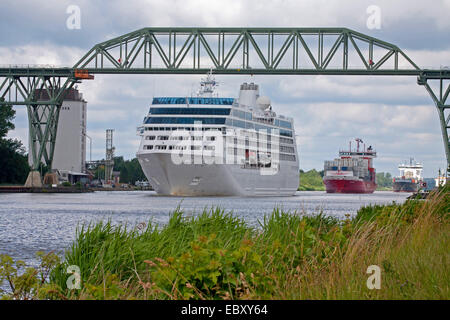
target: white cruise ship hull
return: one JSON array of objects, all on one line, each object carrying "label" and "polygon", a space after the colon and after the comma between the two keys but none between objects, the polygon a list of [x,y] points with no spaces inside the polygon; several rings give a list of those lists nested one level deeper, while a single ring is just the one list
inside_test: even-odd
[{"label": "white cruise ship hull", "polygon": [[139,152],[137,156],[145,175],[152,186],[157,193],[162,195],[185,196],[291,196],[297,191],[298,185],[298,168],[295,162],[281,161],[280,168],[274,175],[265,175],[261,174],[260,168],[244,168],[238,164],[176,164],[172,161],[170,153],[146,152]]}]

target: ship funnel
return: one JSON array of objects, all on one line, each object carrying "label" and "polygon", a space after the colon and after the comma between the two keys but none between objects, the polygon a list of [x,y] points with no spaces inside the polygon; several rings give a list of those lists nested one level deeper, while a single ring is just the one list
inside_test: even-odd
[{"label": "ship funnel", "polygon": [[251,106],[255,106],[256,104],[256,100],[259,96],[259,87],[257,84],[251,83],[244,83],[240,85],[239,102],[242,105]]}]

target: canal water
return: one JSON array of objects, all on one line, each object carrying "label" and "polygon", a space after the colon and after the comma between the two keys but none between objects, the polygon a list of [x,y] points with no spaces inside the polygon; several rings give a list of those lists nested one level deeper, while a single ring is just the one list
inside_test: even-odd
[{"label": "canal water", "polygon": [[242,218],[250,225],[255,226],[276,207],[292,212],[311,214],[321,212],[342,218],[347,214],[354,215],[360,207],[373,204],[403,203],[410,194],[379,191],[372,194],[328,194],[324,192],[298,192],[293,197],[191,197],[187,198],[158,196],[152,191],[100,191],[91,193],[75,194],[52,194],[34,193],[0,194],[0,254],[7,254],[16,259],[20,259],[31,265],[36,265],[35,253],[41,250],[45,252],[53,251],[62,255],[75,238],[77,226],[103,220],[110,220],[115,224],[126,224],[132,228],[140,223],[150,221],[162,225],[168,221],[169,215],[178,205],[187,215],[194,215],[206,208],[219,207]]}]

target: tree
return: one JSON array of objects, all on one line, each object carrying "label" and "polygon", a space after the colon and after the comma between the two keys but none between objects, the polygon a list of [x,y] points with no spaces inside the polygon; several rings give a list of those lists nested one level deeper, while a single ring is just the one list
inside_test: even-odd
[{"label": "tree", "polygon": [[0,140],[3,140],[6,136],[7,135],[9,130],[14,130],[15,127],[13,121],[16,114],[16,111],[11,107],[13,106],[10,105],[6,106],[0,107]]},{"label": "tree", "polygon": [[16,114],[11,105],[0,107],[0,183],[24,183],[30,170],[25,149],[20,141],[15,139],[7,139],[6,136],[9,130],[13,130],[15,127],[12,121]]},{"label": "tree", "polygon": [[13,120],[15,116],[15,111],[10,104],[6,106],[0,107],[0,140],[4,140],[9,130],[13,130],[15,127],[12,121],[14,121]]},{"label": "tree", "polygon": [[314,169],[308,171],[300,170],[300,181],[299,190],[302,191],[320,191],[325,190],[325,187],[323,183],[323,171],[318,171]]},{"label": "tree", "polygon": [[133,171],[133,174],[130,182],[134,184],[136,181],[141,180],[147,180],[146,176],[145,175],[142,170],[141,166],[137,158],[133,158],[130,162],[131,167]]},{"label": "tree", "polygon": [[22,146],[20,141],[16,140],[9,139],[7,140],[0,140],[0,183],[18,183],[23,184],[25,181],[29,172],[30,168],[28,164],[28,158]]},{"label": "tree", "polygon": [[380,172],[376,174],[377,183],[378,187],[388,188],[392,187],[392,177],[390,173],[389,172],[385,173],[384,172]]},{"label": "tree", "polygon": [[120,171],[120,182],[135,184],[134,183],[139,180],[147,180],[144,174],[137,158],[134,158],[130,160],[124,160],[122,156],[114,158],[114,171]]},{"label": "tree", "polygon": [[126,166],[125,167],[124,165],[120,171],[120,181],[123,182],[129,182],[130,180],[130,175]]},{"label": "tree", "polygon": [[99,179],[97,180],[105,179],[105,169],[104,165],[99,165],[96,169],[94,175],[94,179]]}]

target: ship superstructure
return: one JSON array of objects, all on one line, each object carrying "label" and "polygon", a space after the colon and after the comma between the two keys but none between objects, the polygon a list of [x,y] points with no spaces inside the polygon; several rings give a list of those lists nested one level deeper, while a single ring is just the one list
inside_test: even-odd
[{"label": "ship superstructure", "polygon": [[160,194],[190,196],[221,195],[292,195],[297,191],[299,180],[299,168],[293,119],[278,115],[273,111],[270,99],[259,94],[259,85],[252,83],[242,83],[238,99],[219,97],[213,93],[217,84],[210,72],[201,82],[201,88],[196,97],[155,97],[142,126],[138,130],[142,138],[137,156],[144,172],[153,188]]},{"label": "ship superstructure", "polygon": [[329,161],[324,161],[324,174],[323,181],[325,185],[327,193],[373,193],[376,188],[376,176],[375,169],[373,166],[373,160],[376,156],[376,151],[370,146],[366,148],[364,142],[360,139],[356,137],[356,149],[352,150],[351,141],[349,144],[349,149],[339,151],[339,158]]},{"label": "ship superstructure", "polygon": [[423,169],[423,165],[421,163],[417,162],[412,158],[410,158],[409,163],[405,162],[401,163],[398,167],[400,173],[399,176],[393,178],[393,192],[417,192],[420,186],[422,185],[423,181],[422,173]]}]

